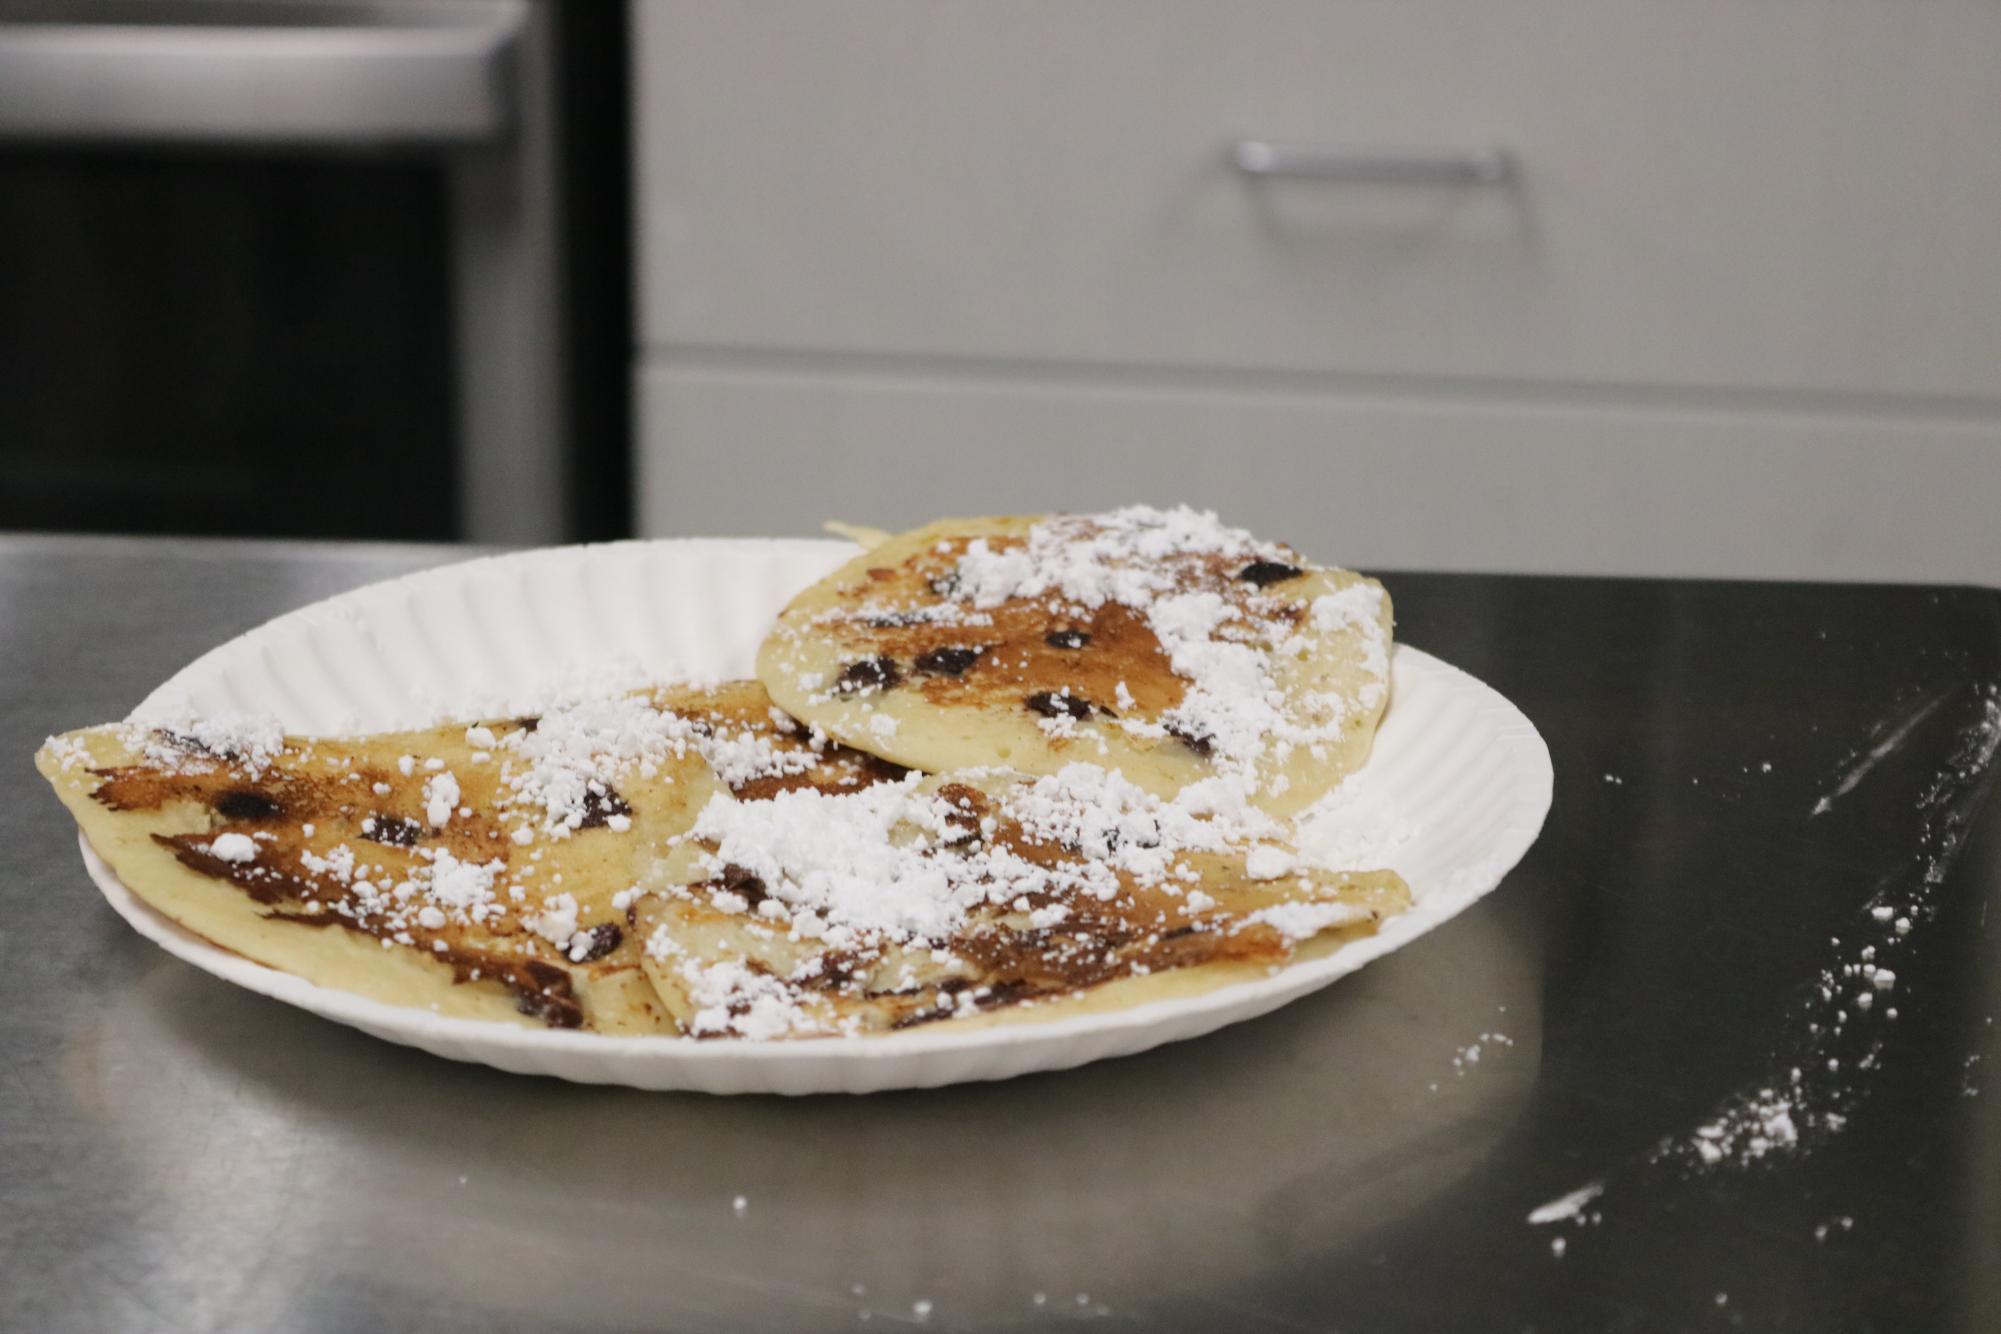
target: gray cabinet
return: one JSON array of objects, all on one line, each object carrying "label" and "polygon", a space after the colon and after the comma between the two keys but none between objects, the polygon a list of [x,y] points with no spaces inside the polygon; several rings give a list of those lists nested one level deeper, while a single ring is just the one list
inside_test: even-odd
[{"label": "gray cabinet", "polygon": [[[2001,5],[1858,0],[1684,3],[1454,0],[947,4],[862,0],[827,6],[733,6],[642,0],[636,4],[643,524],[650,530],[795,528],[822,512],[865,521],[1138,497],[1199,500],[1357,563],[1975,578],[2001,569],[1971,500],[2001,501],[2001,137],[1992,134]],[[1347,176],[1246,174],[1228,152],[1246,138],[1324,149]],[[1513,172],[1484,183],[1355,178],[1354,163],[1422,168],[1500,152]]]}]

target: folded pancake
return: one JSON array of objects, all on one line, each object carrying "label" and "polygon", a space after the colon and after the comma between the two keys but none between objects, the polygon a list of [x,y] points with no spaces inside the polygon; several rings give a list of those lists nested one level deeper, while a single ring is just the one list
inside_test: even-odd
[{"label": "folded pancake", "polygon": [[1044,776],[1079,760],[1113,768],[1147,791],[1163,797],[1215,779],[1220,800],[1243,798],[1276,815],[1300,811],[1364,763],[1389,694],[1390,602],[1377,582],[1346,571],[1312,566],[1289,547],[1261,541],[1194,510],[1133,507],[1094,515],[946,520],[900,535],[862,554],[793,600],[761,648],[757,672],[779,707],[840,741],[904,766],[934,772],[997,764]]},{"label": "folded pancake", "polygon": [[616,1033],[672,1031],[673,1026],[644,974],[624,907],[663,847],[689,828],[710,797],[725,788],[752,797],[810,787],[845,793],[902,773],[893,765],[825,742],[776,712],[759,684],[742,682],[711,689],[673,688],[578,704],[531,717],[352,738],[286,737],[274,723],[214,719],[173,729],[114,724],[51,738],[36,760],[99,854],[138,897],[191,932],[247,957],[333,988],[452,1015]]},{"label": "folded pancake", "polygon": [[1110,770],[1080,763],[1039,779],[1000,769],[904,778],[849,792],[797,791],[753,801],[714,796],[628,911],[656,990],[681,1030],[694,1037],[789,1038],[877,1033],[946,1020],[956,1025],[1052,1017],[1078,1009],[1128,1006],[1260,976],[1305,948],[1316,954],[1367,933],[1410,902],[1405,883],[1391,871],[1339,873],[1301,867],[1280,823],[1250,808],[1204,815],[1153,796]]}]

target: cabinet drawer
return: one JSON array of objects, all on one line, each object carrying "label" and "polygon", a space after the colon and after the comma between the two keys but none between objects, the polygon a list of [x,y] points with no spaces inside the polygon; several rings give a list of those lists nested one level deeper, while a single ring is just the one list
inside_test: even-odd
[{"label": "cabinet drawer", "polygon": [[[998,6],[891,0],[772,6],[634,0],[643,339],[652,347],[825,348],[915,356],[1894,394],[2001,396],[2001,136],[1993,133],[2001,7],[1984,0],[1322,0],[1030,0]],[[1248,178],[1226,159],[1241,137],[1425,151],[1507,147],[1520,162],[1515,180],[1490,186]]]},{"label": "cabinet drawer", "polygon": [[640,530],[647,535],[814,534],[826,518],[898,528],[947,514],[1089,509],[1138,501],[1195,503],[1326,559],[1373,567],[2001,583],[2001,420],[1698,411],[1477,399],[1150,389],[1115,384],[653,363],[638,374]]}]

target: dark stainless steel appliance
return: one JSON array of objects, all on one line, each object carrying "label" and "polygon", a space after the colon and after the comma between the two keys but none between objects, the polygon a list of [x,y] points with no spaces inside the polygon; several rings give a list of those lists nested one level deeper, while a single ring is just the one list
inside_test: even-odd
[{"label": "dark stainless steel appliance", "polygon": [[[609,340],[622,361],[623,205],[603,199],[621,171],[619,6],[468,0],[321,3],[255,0],[40,4],[0,0],[0,527],[542,541],[622,527],[616,410],[598,403],[579,443],[578,350]],[[607,177],[580,179],[564,136],[587,138]],[[605,234],[564,238],[583,220]]]}]

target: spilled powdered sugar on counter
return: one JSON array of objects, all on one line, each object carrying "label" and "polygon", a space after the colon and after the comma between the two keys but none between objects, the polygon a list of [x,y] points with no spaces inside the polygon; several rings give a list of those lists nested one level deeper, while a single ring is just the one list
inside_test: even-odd
[{"label": "spilled powdered sugar on counter", "polygon": [[[1691,1132],[1662,1141],[1653,1159],[1704,1168],[1748,1166],[1766,1158],[1806,1150],[1842,1130],[1869,1088],[1862,1078],[1877,1067],[1899,1016],[1895,992],[1922,928],[1938,915],[1934,896],[1959,850],[2001,744],[2001,685],[1974,685],[1977,720],[1957,735],[1946,762],[1919,793],[1918,875],[1895,887],[1884,886],[1862,906],[1851,928],[1828,940],[1828,958],[1798,1007],[1783,1077],[1737,1091]],[[1831,797],[1844,796],[1950,697],[1950,690],[1923,702],[1898,721],[1838,782]],[[1813,813],[1822,814],[1829,797]]]},{"label": "spilled powdered sugar on counter", "polygon": [[1810,814],[1818,818],[1832,809],[1834,804],[1860,784],[1876,765],[1900,748],[1911,733],[1949,698],[1952,692],[1948,689],[1922,703],[1889,728],[1886,735],[1855,758],[1839,777],[1834,787],[1817,800]]},{"label": "spilled powdered sugar on counter", "polygon": [[[1919,791],[1920,827],[1912,873],[1884,883],[1858,910],[1851,926],[1827,940],[1827,959],[1795,1005],[1776,1064],[1781,1073],[1731,1092],[1693,1129],[1663,1137],[1648,1154],[1530,1212],[1531,1225],[1598,1220],[1599,1214],[1581,1210],[1606,1193],[1607,1183],[1664,1169],[1680,1174],[1757,1170],[1814,1149],[1843,1131],[1872,1090],[1871,1075],[1882,1063],[1900,1015],[1895,1000],[1927,924],[1938,916],[1937,889],[1944,882],[1991,781],[1993,764],[2001,746],[2001,683],[1971,684],[1974,721],[1955,734],[1944,764]],[[1854,790],[1956,692],[1948,691],[1924,701],[1881,730],[1872,745],[1848,762],[1810,814],[1818,817]],[[1854,1227],[1852,1217],[1834,1220],[1842,1232]],[[1817,1226],[1815,1239],[1826,1240],[1831,1224]],[[1560,1237],[1551,1249],[1559,1259],[1565,1252]]]},{"label": "spilled powdered sugar on counter", "polygon": [[1539,1226],[1557,1222],[1571,1221],[1581,1216],[1586,1206],[1604,1193],[1605,1183],[1601,1180],[1588,1183],[1536,1208],[1527,1215],[1527,1222]]}]

